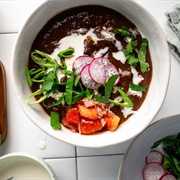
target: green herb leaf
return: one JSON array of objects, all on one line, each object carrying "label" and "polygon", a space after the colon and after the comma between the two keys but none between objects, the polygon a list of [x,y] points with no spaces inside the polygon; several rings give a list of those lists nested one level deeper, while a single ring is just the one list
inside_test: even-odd
[{"label": "green herb leaf", "polygon": [[120,34],[119,35],[123,36],[127,36],[134,37],[134,34],[131,32],[133,31],[131,31],[125,27],[121,27],[123,28],[116,28],[114,31],[115,36],[116,35]]},{"label": "green herb leaf", "polygon": [[72,104],[74,104],[79,101],[83,98],[86,97],[86,92],[83,92],[75,95],[73,95],[72,100]]},{"label": "green herb leaf", "polygon": [[131,83],[130,84],[129,86],[131,90],[137,91],[146,92],[146,86],[142,86]]},{"label": "green herb leaf", "polygon": [[43,84],[42,85],[42,89],[41,87],[42,92],[51,90],[54,83],[54,77],[55,79],[54,74],[54,72],[52,71],[50,71],[45,78]]},{"label": "green herb leaf", "polygon": [[72,104],[73,92],[74,80],[74,76],[73,75],[71,76],[67,79],[66,85],[65,100],[65,101],[67,105],[71,105]]},{"label": "green herb leaf", "polygon": [[96,96],[95,94],[95,100],[102,103],[106,104],[107,103],[109,98],[111,94],[111,92],[114,86],[114,84],[116,81],[118,77],[118,75],[113,75],[113,77],[112,75],[104,85],[105,92],[105,96],[101,97],[101,96],[97,94]]},{"label": "green herb leaf", "polygon": [[148,40],[146,38],[142,38],[142,43],[140,49],[138,53],[138,56],[140,65],[140,69],[142,73],[144,73],[150,71],[150,66],[146,61],[146,51],[148,44]]},{"label": "green herb leaf", "polygon": [[114,89],[118,91],[121,95],[124,101],[125,102],[120,103],[122,102],[117,102],[113,100],[109,99],[110,102],[115,104],[116,105],[126,107],[133,107],[133,103],[132,102],[125,92],[121,89],[119,87],[115,86]]},{"label": "green herb leaf", "polygon": [[61,125],[60,120],[59,113],[55,112],[52,111],[50,115],[51,119],[50,117],[50,123],[52,128],[56,130],[61,129]]},{"label": "green herb leaf", "polygon": [[74,84],[75,88],[77,86],[80,80],[81,76],[79,75],[75,77]]},{"label": "green herb leaf", "polygon": [[123,52],[124,55],[128,61],[129,65],[130,65],[134,67],[136,67],[136,66],[139,61],[139,59],[135,57],[135,53],[134,49],[137,45],[137,40],[133,41],[130,41],[127,45]]}]

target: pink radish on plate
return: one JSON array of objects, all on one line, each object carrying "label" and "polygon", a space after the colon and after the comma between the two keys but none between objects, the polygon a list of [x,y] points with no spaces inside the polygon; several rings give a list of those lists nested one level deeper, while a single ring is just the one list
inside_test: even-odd
[{"label": "pink radish on plate", "polygon": [[153,163],[146,164],[146,165],[143,169],[143,179],[146,180],[159,180],[159,178],[163,176],[165,173],[165,171],[163,167],[160,163],[152,162]]},{"label": "pink radish on plate", "polygon": [[163,157],[162,153],[156,150],[151,150],[146,157],[146,163],[149,164],[147,163],[155,162],[162,163]]}]

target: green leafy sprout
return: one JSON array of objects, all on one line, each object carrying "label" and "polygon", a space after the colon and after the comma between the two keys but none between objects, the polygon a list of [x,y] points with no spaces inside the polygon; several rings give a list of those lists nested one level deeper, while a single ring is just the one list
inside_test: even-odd
[{"label": "green leafy sprout", "polygon": [[123,51],[124,55],[128,61],[128,62],[131,66],[135,67],[139,64],[140,65],[140,69],[142,73],[149,72],[150,70],[150,66],[148,62],[146,60],[146,53],[148,44],[148,40],[146,38],[142,38],[142,41],[140,45],[140,47],[138,50],[138,42],[135,38],[134,34],[128,29],[125,27],[121,27],[123,28],[118,29],[120,28],[115,29],[114,32],[115,35],[119,35],[124,37],[128,37],[132,38],[130,40]]},{"label": "green leafy sprout", "polygon": [[153,144],[151,148],[156,148],[160,145],[162,144],[163,149],[165,153],[163,153],[163,162],[162,164],[165,169],[172,174],[179,180],[180,180],[180,131],[177,136],[167,137],[161,139],[157,141]]}]

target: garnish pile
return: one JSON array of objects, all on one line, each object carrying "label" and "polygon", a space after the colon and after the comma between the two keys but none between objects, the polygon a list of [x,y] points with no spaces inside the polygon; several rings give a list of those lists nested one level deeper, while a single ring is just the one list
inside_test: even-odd
[{"label": "garnish pile", "polygon": [[[120,117],[111,111],[111,106],[128,107],[133,109],[133,103],[128,95],[119,85],[121,79],[119,71],[114,64],[113,65],[107,57],[99,57],[95,58],[87,55],[82,55],[76,58],[72,66],[72,70],[68,70],[66,60],[73,57],[74,48],[70,47],[69,48],[59,52],[58,55],[59,59],[56,60],[49,55],[41,51],[37,50],[31,53],[31,57],[36,65],[36,68],[29,69],[27,65],[26,70],[26,75],[30,87],[37,83],[39,88],[28,97],[25,101],[30,105],[37,104],[39,103],[47,109],[51,109],[50,116],[50,123],[53,129],[61,129],[61,124],[69,128],[73,131],[85,134],[89,134],[105,129],[112,131],[116,130],[120,123]],[[142,38],[141,42],[137,41],[133,33],[125,27],[114,30],[114,36],[128,37],[130,39],[123,51],[124,56],[128,60],[128,64],[134,68],[139,67],[141,74],[150,71],[150,66],[146,61],[146,52],[148,44],[148,40],[146,38]],[[129,88],[133,91],[146,92],[146,86],[141,86],[138,84],[130,83]],[[58,110],[57,112],[56,107],[60,107],[64,109],[65,114],[63,116]],[[30,100],[34,97],[38,98],[35,102]],[[53,99],[50,105],[48,100],[49,98]]]},{"label": "garnish pile", "polygon": [[146,164],[144,168],[143,169],[143,176],[144,180],[153,180],[151,179],[158,180],[180,180],[180,133],[175,137],[166,137],[159,140],[153,144],[152,149],[148,154],[146,157]]}]

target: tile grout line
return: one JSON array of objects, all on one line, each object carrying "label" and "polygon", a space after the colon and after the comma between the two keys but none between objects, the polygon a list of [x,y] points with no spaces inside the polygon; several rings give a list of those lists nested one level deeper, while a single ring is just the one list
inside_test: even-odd
[{"label": "tile grout line", "polygon": [[77,156],[77,158],[91,157],[98,157],[111,156],[115,156],[120,155],[124,156],[126,154],[122,153],[118,153],[120,154],[117,153],[115,154],[109,154],[95,155],[87,155]]},{"label": "tile grout line", "polygon": [[97,157],[112,156],[119,156],[119,155],[123,156],[126,154],[122,153],[117,154],[119,153],[113,154],[109,154],[95,155],[85,155],[77,156],[77,150],[75,147],[75,156],[69,157],[58,157],[46,158],[42,158],[46,160],[51,159],[69,159],[73,158],[71,159],[75,158],[76,162],[78,158],[84,158]]},{"label": "tile grout line", "polygon": [[76,174],[76,180],[78,180],[78,168],[77,155],[77,147],[75,145],[75,162],[76,168],[75,166]]}]

